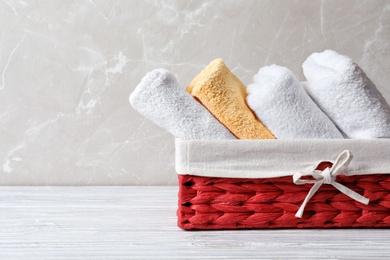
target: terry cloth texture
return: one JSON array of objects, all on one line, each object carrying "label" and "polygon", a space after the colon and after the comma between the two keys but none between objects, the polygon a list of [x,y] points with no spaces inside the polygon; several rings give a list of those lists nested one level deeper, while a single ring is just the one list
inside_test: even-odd
[{"label": "terry cloth texture", "polygon": [[178,174],[184,174],[213,177],[238,178],[269,178],[293,175],[300,172],[307,173],[312,173],[322,161],[334,163],[339,154],[346,150],[353,156],[349,166],[343,170],[343,174],[348,175],[377,174],[390,174],[389,160],[390,156],[390,139],[323,139],[317,140],[313,139],[271,140],[231,140],[227,141],[215,140],[184,140],[176,139],[176,160],[175,167]]},{"label": "terry cloth texture", "polygon": [[328,116],[343,133],[350,138],[390,138],[390,108],[386,101],[374,84],[367,76],[360,67],[349,58],[331,50],[327,50],[320,53],[312,53],[303,64],[304,74],[308,82],[304,84],[307,92],[317,104]]},{"label": "terry cloth texture", "polygon": [[246,88],[235,75],[234,76],[225,65],[222,59],[216,59],[209,64],[203,71],[194,78],[186,89],[203,104],[211,113],[235,135],[240,139],[275,139],[273,135],[255,116],[246,103]]},{"label": "terry cloth texture", "polygon": [[272,65],[261,68],[257,74],[253,77],[254,82],[247,87],[248,94],[247,99],[248,106],[254,111],[257,116],[270,131],[275,135],[277,139],[320,139],[343,138],[343,136],[334,124],[318,107],[305,91],[303,86],[289,69],[276,65]]},{"label": "terry cloth texture", "polygon": [[168,71],[161,69],[156,69],[146,74],[130,96],[129,100],[134,109],[159,126],[165,129],[171,133],[176,137],[184,139],[237,139],[198,102],[179,85],[175,77]]}]

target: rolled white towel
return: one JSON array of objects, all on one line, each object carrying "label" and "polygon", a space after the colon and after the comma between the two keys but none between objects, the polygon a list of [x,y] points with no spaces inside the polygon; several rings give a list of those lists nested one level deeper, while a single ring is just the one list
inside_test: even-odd
[{"label": "rolled white towel", "polygon": [[247,102],[249,106],[270,131],[275,135],[277,139],[320,139],[343,138],[342,135],[330,119],[322,112],[305,91],[302,85],[296,78],[292,72],[287,68],[275,65],[262,67],[257,74],[253,77],[254,82],[247,87],[248,96],[247,97]]},{"label": "rolled white towel", "polygon": [[327,50],[321,53],[314,53],[307,58],[303,65],[304,74],[308,82],[304,84],[306,90],[312,98],[317,104],[329,117],[344,134],[350,138],[362,139],[375,138],[390,138],[390,108],[386,101],[374,84],[366,75],[360,67],[349,58],[331,50]]},{"label": "rolled white towel", "polygon": [[134,109],[159,126],[165,129],[171,133],[176,137],[184,139],[237,139],[198,102],[183,88],[179,85],[175,77],[168,71],[161,69],[155,69],[145,75],[141,81],[130,95],[129,100]]}]

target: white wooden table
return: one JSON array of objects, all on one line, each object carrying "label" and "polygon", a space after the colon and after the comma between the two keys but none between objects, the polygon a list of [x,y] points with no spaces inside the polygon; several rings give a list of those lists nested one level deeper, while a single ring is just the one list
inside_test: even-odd
[{"label": "white wooden table", "polygon": [[0,259],[179,259],[203,259],[330,259],[390,259],[390,229],[308,230],[252,230],[230,231],[184,231],[176,227],[177,187],[0,187]]}]

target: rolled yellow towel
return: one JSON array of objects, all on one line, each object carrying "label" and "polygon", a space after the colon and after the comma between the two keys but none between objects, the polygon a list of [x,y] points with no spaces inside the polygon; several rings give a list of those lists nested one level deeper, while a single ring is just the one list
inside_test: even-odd
[{"label": "rolled yellow towel", "polygon": [[247,95],[245,85],[234,75],[230,71],[225,65],[223,59],[216,59],[209,64],[203,71],[194,78],[186,90],[199,100],[209,111],[239,139],[275,139],[274,135],[259,121],[247,105],[245,100]]}]

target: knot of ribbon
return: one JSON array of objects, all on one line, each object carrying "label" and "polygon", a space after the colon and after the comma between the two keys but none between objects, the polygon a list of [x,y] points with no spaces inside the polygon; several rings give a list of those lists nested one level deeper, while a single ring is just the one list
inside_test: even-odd
[{"label": "knot of ribbon", "polygon": [[[316,170],[310,173],[305,173],[299,172],[293,175],[293,179],[294,183],[298,185],[309,184],[314,184],[307,195],[301,206],[297,212],[295,216],[301,218],[303,214],[305,207],[308,202],[323,184],[329,184],[333,186],[341,192],[353,199],[367,205],[369,203],[369,199],[359,194],[345,186],[337,182],[336,183],[336,178],[349,164],[352,159],[352,155],[349,150],[345,150],[339,155],[333,164],[331,168],[327,168],[322,171]],[[312,176],[314,179],[309,180],[301,178],[304,176]]]}]

